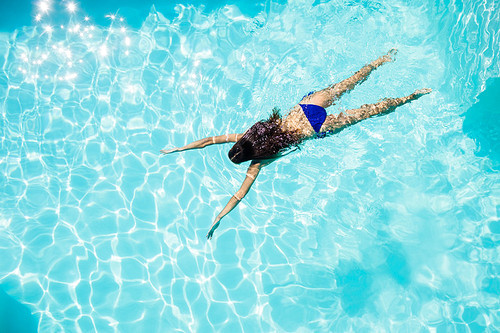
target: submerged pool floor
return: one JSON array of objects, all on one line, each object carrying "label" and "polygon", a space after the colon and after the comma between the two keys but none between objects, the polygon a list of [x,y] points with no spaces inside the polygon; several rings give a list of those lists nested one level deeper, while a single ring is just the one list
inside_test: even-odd
[{"label": "submerged pool floor", "polygon": [[[207,7],[178,5],[170,15],[154,8],[139,26],[131,26],[119,11],[104,25],[78,10],[55,17],[42,10],[31,25],[0,35],[0,286],[6,293],[30,308],[38,322],[38,331],[135,331],[320,332],[449,331],[494,332],[499,330],[499,186],[495,108],[490,106],[500,72],[497,47],[500,9],[494,1],[463,3],[356,2],[316,1],[263,2],[249,9],[241,3]],[[364,121],[334,136],[305,143],[299,150],[265,167],[247,197],[223,221],[211,242],[204,238],[212,222],[243,181],[247,165],[233,165],[226,156],[229,146],[221,145],[161,157],[158,150],[178,146],[204,137],[243,131],[257,121],[267,117],[275,105],[285,112],[307,93],[343,79],[393,47],[399,50],[396,61],[380,67],[362,84],[327,111],[336,113],[385,98],[404,96],[426,86],[434,92],[385,116]]]}]

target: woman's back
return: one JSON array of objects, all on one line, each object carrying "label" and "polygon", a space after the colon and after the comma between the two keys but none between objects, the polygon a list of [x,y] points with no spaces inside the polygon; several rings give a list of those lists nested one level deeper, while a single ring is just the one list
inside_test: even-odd
[{"label": "woman's back", "polygon": [[305,139],[314,136],[315,132],[309,121],[302,110],[299,104],[292,108],[288,114],[283,118],[282,126],[283,130],[295,133],[301,137],[301,139]]}]

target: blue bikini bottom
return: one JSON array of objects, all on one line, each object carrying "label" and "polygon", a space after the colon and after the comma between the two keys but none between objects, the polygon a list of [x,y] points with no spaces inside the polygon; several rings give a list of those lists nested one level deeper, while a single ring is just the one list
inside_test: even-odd
[{"label": "blue bikini bottom", "polygon": [[[325,120],[327,115],[326,110],[322,107],[317,105],[311,104],[299,104],[301,107],[306,117],[315,131],[316,133],[320,133],[320,130]],[[303,99],[308,96],[312,95],[315,91],[311,91],[302,98]]]},{"label": "blue bikini bottom", "polygon": [[317,105],[311,104],[299,104],[308,120],[315,131],[317,133],[319,133],[322,126],[325,120],[327,115],[326,110],[322,107]]}]

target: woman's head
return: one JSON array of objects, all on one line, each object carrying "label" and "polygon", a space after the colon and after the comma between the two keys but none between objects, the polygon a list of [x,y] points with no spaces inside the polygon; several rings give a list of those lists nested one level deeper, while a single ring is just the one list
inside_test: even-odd
[{"label": "woman's head", "polygon": [[237,164],[251,160],[261,160],[275,157],[278,153],[290,147],[299,143],[299,139],[297,135],[293,133],[283,131],[281,125],[281,117],[277,108],[275,108],[269,119],[264,121],[260,121],[253,125],[250,129],[246,131],[242,138],[239,139],[230,150],[228,154],[231,161]]}]

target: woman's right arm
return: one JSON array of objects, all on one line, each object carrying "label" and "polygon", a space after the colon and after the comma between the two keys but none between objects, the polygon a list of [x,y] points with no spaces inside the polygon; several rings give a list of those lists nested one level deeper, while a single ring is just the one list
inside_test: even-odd
[{"label": "woman's right arm", "polygon": [[234,208],[235,208],[248,192],[255,180],[259,173],[262,166],[262,162],[252,161],[247,171],[247,173],[242,185],[235,195],[233,195],[222,211],[218,215],[212,225],[209,231],[206,235],[207,239],[211,239],[215,230],[219,227],[221,219],[226,215]]},{"label": "woman's right arm", "polygon": [[209,137],[195,141],[185,146],[166,150],[160,150],[161,153],[166,154],[192,149],[198,149],[203,148],[209,145],[225,143],[238,141],[238,139],[242,137],[243,134],[227,134],[224,135]]}]

